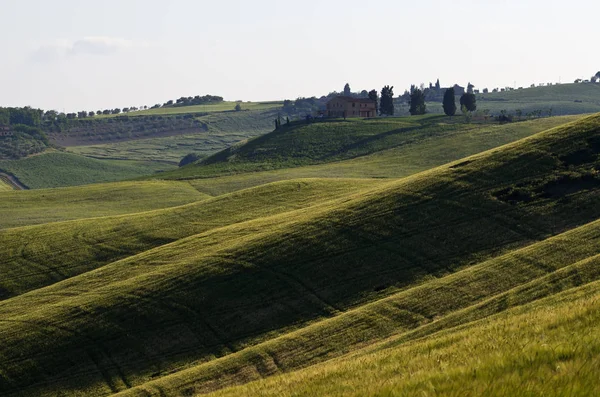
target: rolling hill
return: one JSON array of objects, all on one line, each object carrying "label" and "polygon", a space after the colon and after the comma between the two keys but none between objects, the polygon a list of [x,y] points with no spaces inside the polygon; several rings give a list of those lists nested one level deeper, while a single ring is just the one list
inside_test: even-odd
[{"label": "rolling hill", "polygon": [[135,178],[152,173],[175,168],[173,165],[153,162],[112,160],[99,160],[73,154],[55,151],[51,151],[18,160],[0,160],[0,171],[4,171],[16,176],[25,185],[29,188],[34,189],[74,186],[96,183],[109,182]]},{"label": "rolling hill", "polygon": [[364,120],[352,119],[307,125],[301,124],[281,129],[227,149],[197,163],[160,175],[161,179],[189,179],[199,190],[214,195],[279,180],[310,177],[351,178],[395,178],[404,177],[490,149],[581,118],[576,116],[545,118],[530,121],[500,125],[496,123],[474,124],[464,122],[457,117],[453,120],[439,116]]},{"label": "rolling hill", "polygon": [[0,191],[0,229],[24,226],[85,218],[109,216],[125,214],[176,206],[202,200],[211,196],[200,193],[187,182],[159,182],[124,182],[104,184],[98,184],[82,187],[32,190],[21,192],[10,189],[6,192]]},{"label": "rolling hill", "polygon": [[[569,386],[591,391],[589,380],[598,375],[593,363],[597,356],[594,319],[597,315],[600,195],[600,115],[594,115],[516,142],[399,179],[319,179],[277,182],[179,206],[137,213],[0,230],[0,263],[2,270],[0,312],[0,395],[107,395],[120,392],[132,396],[196,395],[311,366],[303,371],[221,392],[232,394],[361,394],[368,390],[393,395],[439,385],[441,392],[479,371],[481,378],[472,384],[474,395],[489,386],[497,373],[506,375],[492,391],[515,390],[519,373],[540,375],[530,389],[565,393]],[[383,126],[387,121],[354,129],[343,123],[308,126],[316,131],[279,131],[180,170],[174,177],[227,175],[229,162],[236,172],[261,169],[272,158],[276,168],[348,161],[409,143],[411,125]],[[545,382],[553,372],[542,371],[547,362],[580,369],[582,384]],[[434,125],[431,136],[445,136],[457,127]],[[531,341],[526,361],[518,356],[518,341]],[[483,341],[497,329],[500,340],[494,349]],[[419,376],[407,380],[399,369],[401,365]],[[543,329],[547,343],[533,341]],[[332,127],[330,135],[321,134],[323,126]],[[535,351],[545,354],[535,362]],[[352,378],[352,370],[365,376]],[[430,117],[415,122],[432,123]]]}]

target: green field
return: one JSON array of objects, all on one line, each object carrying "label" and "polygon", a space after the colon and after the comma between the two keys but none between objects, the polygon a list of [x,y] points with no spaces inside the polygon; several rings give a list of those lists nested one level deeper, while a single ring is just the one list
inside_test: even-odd
[{"label": "green field", "polygon": [[0,178],[0,192],[3,192],[12,191],[13,189],[12,185]]},{"label": "green field", "polygon": [[[210,104],[190,106],[174,107],[164,107],[133,112],[128,113],[129,116],[154,115],[168,115],[192,113],[228,112],[227,111],[233,112],[238,102],[230,101],[222,101],[224,102]],[[266,101],[264,102],[239,102],[242,108],[242,111],[255,110],[266,110],[278,108],[281,108],[283,101]],[[98,118],[115,117],[120,117],[117,115],[103,115]]]},{"label": "green field", "polygon": [[72,154],[54,151],[18,160],[0,160],[0,171],[5,171],[14,175],[29,188],[35,189],[82,185],[94,183],[109,182],[133,178],[175,168],[173,165],[154,162],[111,160],[99,160]]},{"label": "green field", "polygon": [[206,126],[206,131],[186,132],[172,136],[142,139],[129,140],[122,142],[117,142],[88,145],[69,146],[67,150],[77,154],[99,158],[147,161],[171,162],[176,164],[186,155],[190,153],[196,153],[201,156],[209,156],[241,141],[267,133],[273,129],[273,120],[277,117],[277,113],[270,110],[260,111],[214,113],[195,118]]},{"label": "green field", "polygon": [[17,191],[10,189],[0,192],[0,229],[77,219],[127,214],[177,206],[201,200],[210,196],[200,193],[187,182],[119,182],[121,183],[97,184],[89,186],[57,189],[46,189],[23,191]]},{"label": "green field", "polygon": [[[598,387],[600,268],[600,114],[582,118],[553,118],[503,125],[467,124],[438,117],[340,121],[287,128],[255,139],[164,176],[187,181],[148,181],[64,189],[2,193],[5,217],[18,227],[0,231],[0,394],[10,396],[108,396],[189,396],[213,392],[219,395],[453,395],[460,389],[467,395],[594,395]],[[301,175],[322,178],[294,179]]]},{"label": "green field", "polygon": [[[540,110],[546,117],[551,109],[552,115],[561,115],[594,113],[600,111],[600,84],[561,84],[557,85],[520,89],[493,93],[491,86],[488,94],[477,94],[477,107],[478,111],[488,110],[491,115],[498,116],[503,110],[515,116],[518,109],[522,112],[522,118],[526,119],[528,113]],[[427,103],[428,111],[437,114],[444,114],[441,102]],[[408,115],[408,105],[404,105],[399,110],[401,115]]]},{"label": "green field", "polygon": [[[545,118],[524,122],[500,125],[496,123],[470,124],[456,120],[450,124],[447,117],[428,116],[421,118],[406,118],[365,120],[350,120],[296,127],[271,133],[219,153],[197,165],[192,165],[161,174],[159,178],[174,179],[189,179],[199,190],[214,195],[280,180],[311,177],[346,178],[394,178],[405,177],[477,153],[497,147],[580,118],[576,116]],[[306,165],[324,163],[319,165]]]}]

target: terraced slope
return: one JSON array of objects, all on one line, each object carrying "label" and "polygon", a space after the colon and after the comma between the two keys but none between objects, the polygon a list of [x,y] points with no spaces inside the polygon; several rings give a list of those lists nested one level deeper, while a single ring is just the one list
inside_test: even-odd
[{"label": "terraced slope", "polygon": [[124,182],[92,185],[83,187],[19,191],[0,192],[0,229],[76,219],[126,214],[176,206],[202,200],[211,197],[199,192],[187,182],[174,182],[150,181],[148,182]]},{"label": "terraced slope", "polygon": [[[221,357],[247,348],[389,296],[453,273],[600,218],[597,171],[598,165],[600,119],[600,115],[544,133],[514,144],[401,180],[309,207],[212,229],[169,243],[168,237],[155,248],[0,303],[0,360],[3,364],[0,382],[0,391],[25,395],[54,395],[58,389],[65,395],[103,395],[141,384],[152,378]],[[274,362],[254,357],[255,371],[269,373]],[[413,317],[417,323],[422,317],[391,307],[387,316]],[[179,390],[193,393],[196,380]],[[103,239],[88,246],[97,248],[109,240]],[[112,228],[114,238],[126,229]],[[581,252],[583,258],[594,253]]]}]

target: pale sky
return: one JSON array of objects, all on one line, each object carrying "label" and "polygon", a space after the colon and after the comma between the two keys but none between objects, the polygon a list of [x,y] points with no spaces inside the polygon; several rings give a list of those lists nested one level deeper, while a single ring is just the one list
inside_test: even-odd
[{"label": "pale sky", "polygon": [[532,83],[571,82],[576,78],[588,78],[600,69],[600,0],[475,0],[469,1],[405,0],[307,0],[292,2],[281,0],[118,0],[0,0],[0,106],[31,106],[62,111],[92,110],[159,103],[185,96],[210,94],[223,96],[228,100],[273,100],[325,94],[342,88],[347,81],[355,91],[393,85],[397,96],[412,84],[434,82],[438,77],[443,86],[472,82],[478,88],[502,86],[528,86]]}]

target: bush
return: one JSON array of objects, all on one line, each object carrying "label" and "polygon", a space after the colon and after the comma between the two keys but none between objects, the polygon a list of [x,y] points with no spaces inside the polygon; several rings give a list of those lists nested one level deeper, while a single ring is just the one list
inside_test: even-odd
[{"label": "bush", "polygon": [[179,167],[182,167],[189,164],[193,163],[199,160],[200,160],[201,157],[198,155],[194,153],[189,153],[191,154],[187,154],[179,163]]}]

